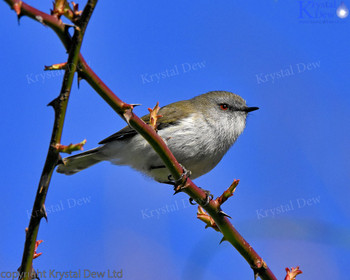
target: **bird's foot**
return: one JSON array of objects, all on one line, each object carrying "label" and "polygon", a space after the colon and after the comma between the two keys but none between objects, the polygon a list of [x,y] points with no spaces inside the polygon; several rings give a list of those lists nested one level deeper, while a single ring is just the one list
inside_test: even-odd
[{"label": "bird's foot", "polygon": [[[183,171],[179,179],[175,180],[171,178],[174,177],[170,174],[168,177],[168,181],[167,181],[163,183],[169,184],[174,186],[174,191],[175,191],[174,195],[182,191],[186,188],[186,184],[187,180],[191,175],[191,171],[186,169],[185,167],[180,164],[183,170]],[[185,180],[183,182],[183,180],[185,176]]]},{"label": "bird's foot", "polygon": [[193,202],[196,201],[192,198],[189,199],[190,204],[195,205],[197,203],[201,205],[202,206],[207,206],[213,198],[214,196],[209,192],[211,191],[203,190],[202,188],[203,191],[206,195],[205,199],[202,200],[198,202]]}]

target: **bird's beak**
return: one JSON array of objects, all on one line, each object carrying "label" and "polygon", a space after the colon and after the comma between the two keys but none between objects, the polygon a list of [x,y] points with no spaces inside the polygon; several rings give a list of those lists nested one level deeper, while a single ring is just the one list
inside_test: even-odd
[{"label": "bird's beak", "polygon": [[247,107],[242,111],[244,111],[248,113],[259,109],[259,107]]}]

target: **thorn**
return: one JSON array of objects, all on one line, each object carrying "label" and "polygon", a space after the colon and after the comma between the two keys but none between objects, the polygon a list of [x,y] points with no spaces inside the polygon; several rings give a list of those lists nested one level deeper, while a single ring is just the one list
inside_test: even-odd
[{"label": "thorn", "polygon": [[77,28],[77,26],[73,24],[65,24],[65,28],[66,26],[69,30],[69,28],[75,28],[73,29]]},{"label": "thorn", "polygon": [[126,111],[129,110],[133,110],[133,104],[123,103],[122,105],[122,109]]},{"label": "thorn", "polygon": [[232,218],[230,216],[221,210],[217,213],[219,214],[229,218]]},{"label": "thorn", "polygon": [[129,126],[130,126],[130,120],[133,115],[132,111],[130,110],[128,110],[124,112],[123,115],[125,119]]},{"label": "thorn", "polygon": [[23,15],[18,15],[17,18],[18,25],[20,25],[20,20],[22,16]]},{"label": "thorn", "polygon": [[78,75],[77,82],[77,86],[79,90],[80,88],[80,82],[83,78],[80,73],[80,71],[77,71]]},{"label": "thorn", "polygon": [[[186,177],[186,181],[183,183],[182,183],[179,185],[176,184],[176,181],[174,181],[174,191],[175,191],[174,195],[178,193],[183,191],[183,190],[187,188],[186,183],[187,179]],[[169,182],[173,183],[170,178],[171,178],[171,175],[168,176]]]},{"label": "thorn", "polygon": [[175,191],[173,195],[175,195],[183,191],[184,188],[182,188],[178,186],[179,187],[174,188],[174,192]]},{"label": "thorn", "polygon": [[51,106],[52,107],[56,110],[57,109],[57,105],[59,101],[58,98],[53,99],[48,105],[47,103],[47,106]]},{"label": "thorn", "polygon": [[59,158],[57,162],[57,165],[64,164],[64,162],[61,156],[59,154]]},{"label": "thorn", "polygon": [[77,67],[76,71],[78,75],[78,87],[79,89],[80,82],[81,80],[86,79],[86,78],[83,71],[82,71],[80,67]]},{"label": "thorn", "polygon": [[220,244],[225,241],[226,241],[228,240],[224,238],[226,237],[222,237],[221,241],[218,243]]},{"label": "thorn", "polygon": [[141,106],[143,104],[128,104],[134,107]]},{"label": "thorn", "polygon": [[69,28],[73,27],[71,26],[73,25],[65,24],[64,25],[64,31],[70,38],[71,36],[69,32]]},{"label": "thorn", "polygon": [[48,219],[46,209],[44,204],[43,204],[40,210],[40,214],[43,215],[41,216],[45,218],[46,222],[48,222]]}]

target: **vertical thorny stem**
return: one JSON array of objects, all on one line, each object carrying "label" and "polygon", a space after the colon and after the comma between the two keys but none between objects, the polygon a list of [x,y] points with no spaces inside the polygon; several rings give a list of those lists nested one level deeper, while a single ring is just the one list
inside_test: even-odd
[{"label": "vertical thorny stem", "polygon": [[60,143],[61,139],[65,116],[70,93],[75,73],[78,65],[80,50],[84,34],[88,23],[97,2],[97,0],[89,0],[85,7],[81,17],[78,21],[71,41],[69,54],[67,64],[70,67],[66,67],[61,90],[59,96],[49,104],[54,108],[55,116],[51,139],[47,156],[42,173],[39,184],[30,220],[28,229],[26,232],[26,237],[20,272],[20,278],[26,280],[31,278],[33,255],[41,219],[44,217],[46,218],[45,203],[46,197],[51,179],[52,173],[60,158],[59,153],[55,147]]}]

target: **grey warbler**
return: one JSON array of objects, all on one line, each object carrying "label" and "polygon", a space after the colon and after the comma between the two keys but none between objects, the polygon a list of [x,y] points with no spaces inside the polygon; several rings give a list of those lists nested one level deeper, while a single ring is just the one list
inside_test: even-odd
[{"label": "grey warbler", "polygon": [[[215,167],[244,130],[248,113],[260,108],[257,107],[247,107],[245,100],[239,96],[230,92],[222,91],[212,91],[187,100],[176,102],[162,107],[158,113],[163,116],[157,120],[158,133],[163,139],[178,161],[183,167],[191,172],[191,178],[195,179],[207,173]],[[58,166],[57,171],[68,175],[73,174],[102,161],[109,161],[117,165],[128,165],[162,183],[168,182],[170,173],[160,158],[144,138],[132,128],[128,126],[118,132],[101,141],[102,146],[62,159],[63,163]],[[141,118],[147,123],[151,122],[149,114]]]}]

